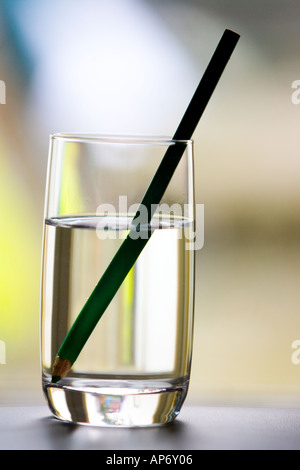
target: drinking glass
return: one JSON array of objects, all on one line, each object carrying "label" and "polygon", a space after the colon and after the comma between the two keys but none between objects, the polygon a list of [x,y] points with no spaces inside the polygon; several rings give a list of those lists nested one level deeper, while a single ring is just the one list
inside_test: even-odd
[{"label": "drinking glass", "polygon": [[[55,134],[50,137],[50,143],[45,202],[41,291],[41,362],[43,391],[52,414],[63,421],[100,426],[147,426],[163,424],[174,420],[180,411],[188,391],[191,365],[194,309],[194,252],[192,245],[195,224],[194,213],[193,141],[178,141],[165,137],[80,135]],[[140,224],[139,237],[151,235],[140,255],[113,298],[67,375],[56,383],[52,382],[52,367],[61,344],[94,288],[128,234],[138,207],[161,161],[169,147],[184,146],[184,153],[149,224]]]}]

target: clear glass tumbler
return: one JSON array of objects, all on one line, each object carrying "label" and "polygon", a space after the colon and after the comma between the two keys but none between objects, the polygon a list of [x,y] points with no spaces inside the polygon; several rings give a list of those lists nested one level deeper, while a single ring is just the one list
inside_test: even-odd
[{"label": "clear glass tumbler", "polygon": [[[41,353],[43,390],[50,409],[57,418],[69,422],[105,426],[147,426],[167,423],[175,419],[187,395],[191,365],[194,307],[194,251],[191,243],[194,233],[193,141],[177,141],[163,137],[135,137],[55,134],[50,137],[50,146],[46,192],[41,297]],[[179,164],[149,225],[140,225],[139,237],[146,236],[151,230],[151,237],[106,310],[67,375],[56,383],[52,382],[52,367],[61,344],[83,306],[130,230],[133,218],[154,175],[168,148],[184,144],[185,149]]]}]

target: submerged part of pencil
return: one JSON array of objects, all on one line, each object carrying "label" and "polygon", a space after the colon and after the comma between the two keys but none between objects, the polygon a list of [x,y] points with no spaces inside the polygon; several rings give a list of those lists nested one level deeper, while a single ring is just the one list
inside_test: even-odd
[{"label": "submerged part of pencil", "polygon": [[58,356],[57,356],[54,363],[52,374],[52,383],[56,383],[60,380],[67,376],[72,366],[72,362],[67,359],[62,359]]}]

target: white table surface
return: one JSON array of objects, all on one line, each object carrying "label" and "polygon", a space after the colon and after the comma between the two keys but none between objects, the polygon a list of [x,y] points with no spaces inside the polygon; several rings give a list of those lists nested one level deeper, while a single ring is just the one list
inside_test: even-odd
[{"label": "white table surface", "polygon": [[165,426],[149,428],[99,428],[62,423],[51,417],[47,406],[14,406],[0,407],[0,450],[97,450],[169,450],[175,452],[182,450],[278,450],[282,449],[293,450],[300,450],[300,410],[251,408],[209,407],[184,406],[179,416],[175,422]]}]

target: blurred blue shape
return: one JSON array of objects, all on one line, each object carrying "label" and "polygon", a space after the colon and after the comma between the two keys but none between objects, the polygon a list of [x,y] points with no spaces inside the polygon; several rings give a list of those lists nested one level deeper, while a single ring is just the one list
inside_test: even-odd
[{"label": "blurred blue shape", "polygon": [[20,7],[25,2],[21,0],[2,0],[0,4],[0,10],[2,37],[2,51],[5,57],[5,61],[9,64],[15,77],[24,88],[27,85],[31,79],[34,67],[34,58],[31,50],[27,47],[27,43],[20,27]]}]

